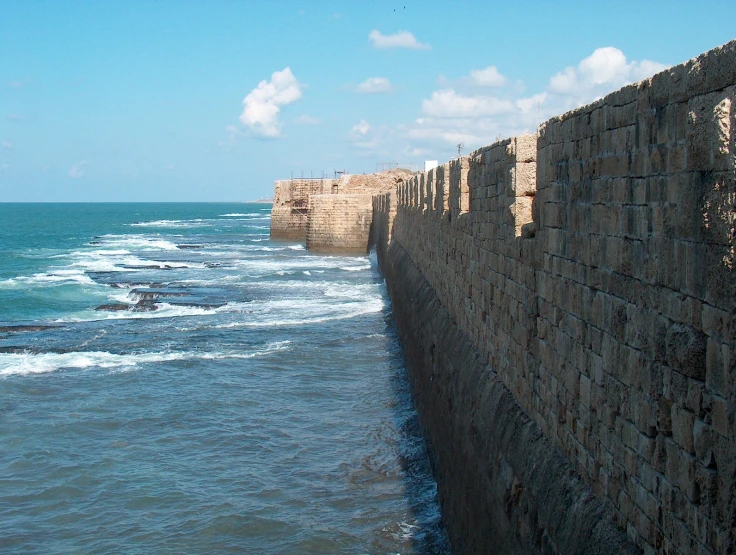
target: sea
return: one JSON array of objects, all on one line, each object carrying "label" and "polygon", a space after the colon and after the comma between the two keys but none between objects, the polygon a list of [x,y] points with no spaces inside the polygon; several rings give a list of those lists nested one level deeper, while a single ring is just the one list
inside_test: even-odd
[{"label": "sea", "polygon": [[426,446],[421,434],[387,292],[373,256],[326,256],[305,251],[303,243],[270,239],[270,205],[254,203],[44,204],[0,204],[0,553],[106,553],[449,554]]}]

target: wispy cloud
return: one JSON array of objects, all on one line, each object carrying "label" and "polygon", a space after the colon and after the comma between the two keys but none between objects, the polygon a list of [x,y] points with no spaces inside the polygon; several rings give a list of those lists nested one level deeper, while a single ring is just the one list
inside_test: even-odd
[{"label": "wispy cloud", "polygon": [[363,119],[352,127],[348,135],[348,138],[355,147],[362,150],[373,150],[379,146],[381,140],[373,126],[369,124],[366,120]]},{"label": "wispy cloud", "polygon": [[22,88],[33,84],[33,80],[30,78],[23,78],[21,79],[14,79],[6,83],[8,87],[14,88],[19,89],[17,88]]},{"label": "wispy cloud", "polygon": [[16,113],[11,113],[13,114],[8,114],[6,117],[7,120],[11,122],[20,122],[25,121],[25,117],[23,115]]},{"label": "wispy cloud", "polygon": [[234,125],[229,125],[224,129],[227,134],[227,139],[221,139],[217,141],[217,145],[221,148],[228,152],[232,151],[236,147],[237,139],[244,134],[239,128]]},{"label": "wispy cloud", "polygon": [[268,138],[276,138],[280,136],[282,126],[278,118],[281,107],[294,103],[302,97],[301,85],[287,66],[284,70],[273,72],[270,81],[263,80],[243,100],[244,110],[239,119],[245,125],[257,136]]},{"label": "wispy cloud", "polygon": [[370,77],[356,86],[353,90],[359,94],[375,94],[389,92],[393,89],[389,79],[382,77]]},{"label": "wispy cloud", "polygon": [[431,98],[422,101],[422,112],[428,115],[441,118],[450,117],[458,118],[477,117],[486,117],[511,112],[514,108],[513,102],[492,96],[468,96],[457,93],[451,88],[432,92]]},{"label": "wispy cloud", "polygon": [[362,137],[366,135],[373,127],[365,120],[361,120],[360,122],[354,125],[351,129],[351,136]]},{"label": "wispy cloud", "polygon": [[86,172],[86,168],[88,164],[86,161],[81,161],[72,165],[68,172],[69,177],[77,179],[83,177]]},{"label": "wispy cloud", "polygon": [[2,149],[10,150],[15,148],[15,146],[11,141],[7,140],[2,140],[4,141],[0,142],[0,147],[4,148]]},{"label": "wispy cloud", "polygon": [[317,125],[321,123],[321,120],[318,119],[307,114],[302,114],[294,120],[296,124],[307,125]]},{"label": "wispy cloud", "polygon": [[508,83],[508,79],[497,70],[496,66],[491,65],[484,69],[480,70],[470,70],[470,78],[475,85],[486,87],[500,87],[504,86]]},{"label": "wispy cloud", "polygon": [[394,34],[388,35],[383,35],[379,30],[372,30],[369,34],[369,39],[375,48],[383,49],[396,48],[404,48],[418,50],[427,50],[431,49],[431,45],[418,42],[414,35],[408,31],[400,31]]},{"label": "wispy cloud", "polygon": [[161,168],[167,171],[173,171],[175,168],[176,167],[172,164],[166,164]]}]

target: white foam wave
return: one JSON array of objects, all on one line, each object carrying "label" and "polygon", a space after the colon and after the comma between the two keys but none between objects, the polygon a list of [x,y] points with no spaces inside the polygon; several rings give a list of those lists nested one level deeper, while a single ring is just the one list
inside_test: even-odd
[{"label": "white foam wave", "polygon": [[115,258],[83,260],[73,263],[72,267],[82,267],[85,271],[102,272],[110,272],[123,271],[128,272],[154,268],[163,269],[202,268],[207,267],[202,263],[186,263],[167,261],[158,261],[142,259],[134,256],[128,256]]},{"label": "white foam wave", "polygon": [[[111,312],[91,310],[79,313],[70,317],[55,320],[56,323],[132,319],[145,319],[168,318],[187,317],[211,315],[216,314],[225,307],[209,307],[186,305],[178,305],[166,303],[156,303],[157,310],[146,312],[136,312],[128,310]],[[129,303],[130,299],[126,300],[120,299],[124,303]]]},{"label": "white foam wave", "polygon": [[75,251],[71,252],[69,255],[65,255],[66,257],[71,256],[94,256],[98,257],[107,256],[116,256],[132,254],[129,250],[125,249],[95,249],[97,250]]},{"label": "white foam wave", "polygon": [[237,217],[258,218],[263,218],[267,217],[262,214],[258,213],[230,213],[226,214],[223,214],[219,216],[222,217]]},{"label": "white foam wave", "polygon": [[0,281],[0,288],[5,289],[26,288],[30,286],[56,286],[73,284],[92,285],[97,285],[84,271],[65,269],[59,269],[44,273],[38,273],[31,276],[20,276]]},{"label": "white foam wave", "polygon": [[105,235],[100,238],[100,242],[105,246],[111,246],[115,248],[126,247],[144,251],[155,250],[179,250],[176,244],[160,237],[132,234],[130,235]]},{"label": "white foam wave", "polygon": [[247,303],[231,303],[226,310],[218,309],[222,312],[241,312],[248,315],[247,320],[230,322],[216,325],[215,329],[240,328],[250,328],[296,326],[320,323],[336,320],[350,319],[367,314],[381,312],[384,308],[384,299],[374,290],[372,294],[362,288],[354,288],[350,300],[345,300],[348,296],[346,290],[343,298],[344,302],[335,302],[335,298],[328,297],[279,299],[259,303],[255,302]]},{"label": "white foam wave", "polygon": [[22,375],[47,373],[62,369],[115,368],[128,368],[146,364],[174,361],[189,360],[248,359],[290,349],[290,341],[271,342],[261,348],[248,352],[235,351],[207,352],[188,351],[118,354],[102,351],[83,351],[64,353],[42,353],[38,354],[24,353],[0,353],[0,376]]},{"label": "white foam wave", "polygon": [[253,277],[274,274],[283,275],[294,272],[307,270],[311,271],[323,269],[339,269],[349,271],[357,271],[371,268],[368,258],[364,257],[354,258],[350,263],[346,263],[346,259],[341,257],[298,256],[282,260],[270,258],[234,260],[233,265],[238,269]]},{"label": "white foam wave", "polygon": [[340,267],[341,270],[352,272],[357,271],[367,270],[371,269],[371,264],[367,264],[365,265]]},{"label": "white foam wave", "polygon": [[33,287],[45,287],[76,284],[87,286],[94,286],[99,285],[86,273],[91,272],[135,272],[150,268],[167,269],[202,269],[207,267],[204,263],[151,260],[138,257],[126,249],[98,249],[86,251],[74,251],[63,256],[73,261],[67,266],[50,267],[46,272],[35,273],[29,276],[18,276],[0,281],[0,289],[11,289]]},{"label": "white foam wave", "polygon": [[165,228],[181,228],[202,227],[206,227],[214,225],[214,220],[200,219],[195,219],[191,220],[159,220],[143,222],[136,222],[128,225],[132,227],[142,227]]}]

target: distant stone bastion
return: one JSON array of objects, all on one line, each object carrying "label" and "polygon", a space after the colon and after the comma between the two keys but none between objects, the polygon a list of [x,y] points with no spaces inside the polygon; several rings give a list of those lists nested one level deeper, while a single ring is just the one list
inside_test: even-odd
[{"label": "distant stone bastion", "polygon": [[356,177],[381,180],[383,192],[343,186],[343,182],[277,181],[271,235],[305,240],[310,249],[364,252],[373,244],[388,289],[425,438],[428,443],[444,518],[455,553],[543,554],[736,554],[736,179],[736,43],[732,42],[544,123],[536,133],[502,140],[426,172]]},{"label": "distant stone bastion", "polygon": [[271,221],[271,234],[273,238],[305,241],[308,249],[321,252],[368,253],[373,210],[372,199],[374,195],[393,190],[414,175],[410,170],[394,169],[380,173],[365,175],[344,175],[340,179],[300,178],[276,181]]}]

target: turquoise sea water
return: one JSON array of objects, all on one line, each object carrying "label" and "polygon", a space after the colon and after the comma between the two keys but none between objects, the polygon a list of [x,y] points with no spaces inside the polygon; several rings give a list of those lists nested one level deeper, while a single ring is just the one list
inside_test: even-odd
[{"label": "turquoise sea water", "polygon": [[320,256],[308,252],[298,243],[269,240],[269,204],[0,204],[0,551],[12,553],[448,553],[424,443],[420,435],[383,282],[371,257]]}]

